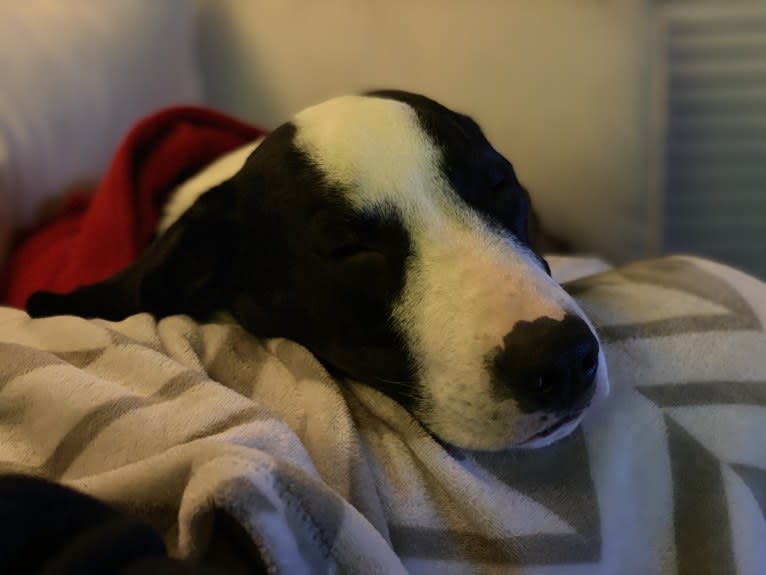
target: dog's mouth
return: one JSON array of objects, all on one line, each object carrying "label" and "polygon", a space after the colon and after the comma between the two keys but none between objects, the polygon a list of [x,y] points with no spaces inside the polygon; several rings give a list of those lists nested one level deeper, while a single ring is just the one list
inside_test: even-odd
[{"label": "dog's mouth", "polygon": [[578,419],[582,415],[582,411],[577,411],[563,417],[557,421],[546,427],[542,430],[536,433],[520,444],[523,445],[530,443],[536,440],[544,438],[549,436],[565,425]]}]

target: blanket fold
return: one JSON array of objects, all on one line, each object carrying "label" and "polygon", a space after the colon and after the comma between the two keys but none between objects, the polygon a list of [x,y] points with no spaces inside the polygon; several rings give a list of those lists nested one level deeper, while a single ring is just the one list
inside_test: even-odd
[{"label": "blanket fold", "polygon": [[168,192],[221,155],[265,135],[265,131],[210,109],[188,106],[167,109],[145,118],[130,131],[118,149],[110,167],[91,199],[71,202],[59,217],[24,237],[12,252],[6,272],[5,292],[0,301],[21,308],[31,293],[41,289],[63,293],[81,285],[102,280],[132,262],[152,238],[159,215],[159,207]]},{"label": "blanket fold", "polygon": [[33,474],[73,487],[140,517],[161,534],[172,557],[191,559],[205,556],[221,528],[216,518],[226,516],[248,534],[274,573],[470,573],[700,575],[757,575],[766,559],[766,443],[766,285],[725,266],[691,258],[667,258],[625,266],[566,285],[592,319],[603,339],[613,392],[570,437],[546,449],[483,453],[452,449],[439,444],[399,405],[364,384],[334,380],[306,348],[284,339],[259,340],[234,324],[199,324],[182,315],[159,320],[142,313],[120,322],[64,317],[31,320],[23,311],[0,307],[0,470]]}]

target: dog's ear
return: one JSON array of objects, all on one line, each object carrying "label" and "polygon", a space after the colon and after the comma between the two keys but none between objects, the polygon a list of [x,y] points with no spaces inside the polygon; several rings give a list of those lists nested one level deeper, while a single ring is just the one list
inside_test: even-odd
[{"label": "dog's ear", "polygon": [[139,312],[149,312],[158,317],[184,313],[201,320],[225,305],[231,282],[232,259],[236,257],[236,239],[239,232],[235,192],[231,181],[227,181],[201,196],[163,235],[156,239],[132,265],[99,283],[81,287],[67,294],[36,292],[26,301],[27,312],[33,317],[69,314],[85,317],[98,317],[111,320],[119,320]]}]

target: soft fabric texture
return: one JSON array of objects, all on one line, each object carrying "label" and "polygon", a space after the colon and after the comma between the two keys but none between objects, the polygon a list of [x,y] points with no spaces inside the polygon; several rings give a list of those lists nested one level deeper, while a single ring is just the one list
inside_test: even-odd
[{"label": "soft fabric texture", "polygon": [[96,0],[36,0],[32,2],[10,1],[0,3],[0,140],[5,143],[7,188],[0,195],[4,209],[9,208],[16,229],[24,229],[35,223],[46,200],[61,194],[66,187],[84,180],[95,181],[100,178],[124,133],[141,117],[159,108],[173,104],[198,102],[201,98],[201,83],[196,59],[194,5],[186,0],[111,0],[107,2]]},{"label": "soft fabric texture", "polygon": [[84,197],[70,201],[61,215],[24,239],[15,249],[8,264],[6,294],[0,301],[22,308],[32,291],[43,289],[56,292],[68,291],[80,285],[102,280],[132,262],[149,242],[154,232],[162,203],[168,192],[222,154],[258,138],[266,132],[214,111],[197,107],[177,107],[158,112],[142,120],[127,134],[92,200]]},{"label": "soft fabric texture", "polygon": [[259,340],[233,324],[198,324],[183,315],[156,321],[144,313],[117,323],[68,317],[31,320],[22,310],[0,309],[0,469],[49,477],[144,518],[163,536],[172,556],[190,558],[206,556],[231,520],[251,536],[269,566],[279,572],[427,573],[512,572],[536,574],[758,574],[766,562],[766,333],[766,285],[721,265],[693,258],[673,257],[622,267],[566,285],[597,326],[604,345],[612,386],[610,398],[587,416],[581,429],[556,445],[541,450],[482,453],[454,450],[440,445],[402,408],[368,386],[333,380],[307,349],[284,339]]}]

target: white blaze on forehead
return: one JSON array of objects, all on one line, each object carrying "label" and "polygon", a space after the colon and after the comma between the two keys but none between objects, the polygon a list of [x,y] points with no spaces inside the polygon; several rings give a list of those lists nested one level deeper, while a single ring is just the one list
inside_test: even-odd
[{"label": "white blaze on forehead", "polygon": [[435,202],[446,204],[447,196],[433,191],[444,189],[446,185],[439,168],[441,153],[420,126],[415,110],[405,103],[389,99],[359,96],[342,96],[304,110],[295,116],[293,122],[297,129],[295,143],[321,170],[329,183],[339,185],[346,193],[346,199],[359,210],[366,211],[395,206],[398,213],[406,220],[422,217],[435,208]]},{"label": "white blaze on forehead", "polygon": [[[390,99],[344,95],[300,112],[293,121],[297,128],[296,143],[320,169],[329,183],[338,184],[345,199],[359,211],[373,211],[379,207],[391,208],[401,217],[413,243],[414,258],[419,264],[410,267],[414,282],[433,294],[441,305],[497,300],[500,294],[515,318],[528,320],[545,315],[564,316],[558,297],[547,297],[542,293],[534,293],[556,285],[542,270],[529,251],[510,236],[492,228],[458,196],[442,173],[441,166],[442,154],[421,127],[414,109],[405,103]],[[504,316],[504,311],[493,309],[482,321]],[[540,305],[533,305],[530,299],[540,299]],[[422,309],[433,301],[415,306]]]},{"label": "white blaze on forehead", "polygon": [[499,448],[527,438],[540,428],[540,419],[521,413],[514,399],[497,400],[486,361],[491,351],[503,345],[503,339],[517,322],[549,317],[559,320],[576,307],[564,291],[543,271],[531,253],[511,236],[493,228],[458,196],[441,171],[442,154],[421,127],[413,107],[398,101],[373,97],[347,96],[331,100],[299,113],[293,121],[297,129],[295,143],[321,171],[329,184],[336,184],[350,205],[362,212],[395,211],[410,236],[412,253],[406,268],[406,276],[400,299],[393,305],[393,318],[403,334],[415,359],[422,401],[415,409],[417,417],[442,438],[457,445],[479,448]]}]

